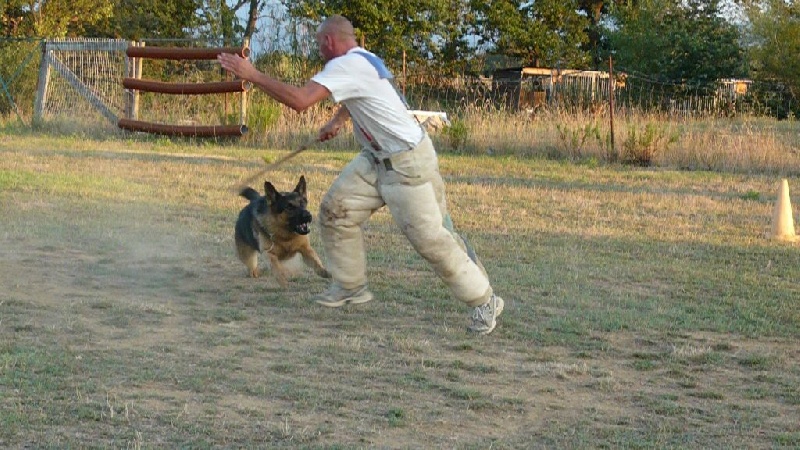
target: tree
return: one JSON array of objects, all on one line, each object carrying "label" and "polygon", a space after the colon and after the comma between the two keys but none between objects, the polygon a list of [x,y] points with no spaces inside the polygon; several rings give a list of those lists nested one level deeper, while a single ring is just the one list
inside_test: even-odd
[{"label": "tree", "polygon": [[477,60],[475,44],[470,39],[476,18],[474,12],[470,7],[470,0],[449,0],[445,5],[444,10],[440,9],[432,16],[432,22],[439,24],[436,32],[439,39],[429,49],[429,60],[438,66],[444,73],[452,75],[471,71],[475,71],[476,67],[471,67],[471,62]]},{"label": "tree", "polygon": [[0,16],[6,36],[17,37],[43,37],[52,38],[75,37],[85,35],[86,28],[112,15],[113,2],[98,0],[10,0],[0,3]]},{"label": "tree", "polygon": [[800,39],[800,5],[796,2],[786,2],[782,0],[767,0],[746,4],[747,15],[750,21],[753,44],[750,50],[754,72],[757,78],[768,80],[779,80],[789,87],[793,95],[800,93]]},{"label": "tree", "polygon": [[643,73],[662,81],[679,82],[692,86],[710,86],[721,78],[744,76],[744,53],[739,42],[739,33],[736,27],[720,16],[719,0],[643,0],[635,7],[629,5],[621,6],[613,12],[615,28],[609,32],[610,47],[619,69]]},{"label": "tree", "polygon": [[604,64],[605,57],[604,53],[607,53],[607,44],[604,40],[603,29],[603,21],[615,4],[627,4],[634,7],[638,2],[638,0],[578,0],[579,11],[585,14],[589,20],[589,24],[585,32],[587,36],[588,40],[583,47],[591,56],[593,61],[593,66],[598,67]]},{"label": "tree", "polygon": [[477,26],[475,30],[481,37],[483,44],[493,45],[496,52],[519,59],[525,65],[556,67],[583,68],[589,66],[590,56],[586,50],[581,48],[587,41],[586,30],[589,24],[588,18],[578,12],[578,4],[576,0],[538,0],[532,2],[528,0],[472,0],[472,6],[477,15]]},{"label": "tree", "polygon": [[451,58],[457,58],[463,55],[464,42],[461,34],[465,28],[456,24],[463,23],[468,4],[466,0],[410,0],[401,2],[394,0],[282,0],[292,16],[307,20],[309,25],[317,24],[323,19],[333,14],[341,14],[350,20],[368,49],[379,54],[388,61],[400,61],[405,50],[408,60],[418,62],[428,60],[436,60],[440,63],[447,63],[437,59],[445,55]]},{"label": "tree", "polygon": [[[261,5],[267,0],[237,0],[231,5],[221,0],[210,1],[198,0],[120,0],[116,2],[97,0],[8,0],[0,2],[0,21],[6,36],[72,37],[104,37],[134,39],[175,39],[195,37],[210,38],[216,40],[233,41],[255,31],[255,20]],[[247,29],[241,26],[237,13],[245,4],[250,6]]]},{"label": "tree", "polygon": [[[193,38],[205,40],[216,45],[239,45],[243,36],[250,38],[255,31],[256,20],[265,0],[238,0],[231,2],[220,0],[120,0],[114,9],[113,15],[92,26],[87,28],[88,36],[109,37],[139,40],[148,39],[184,39]],[[246,6],[249,7],[243,26],[239,11]]]},{"label": "tree", "polygon": [[[264,3],[257,0],[245,0],[249,6],[245,29],[244,30],[244,38],[250,41],[252,38],[257,28],[256,25],[259,12],[263,10],[264,6]],[[244,6],[244,2],[239,2],[242,3]]]},{"label": "tree", "polygon": [[86,36],[99,37],[121,38],[134,40],[151,39],[173,39],[190,37],[199,24],[199,19],[197,12],[201,7],[200,0],[121,0],[116,3],[112,15],[105,17],[97,23],[86,25]]}]

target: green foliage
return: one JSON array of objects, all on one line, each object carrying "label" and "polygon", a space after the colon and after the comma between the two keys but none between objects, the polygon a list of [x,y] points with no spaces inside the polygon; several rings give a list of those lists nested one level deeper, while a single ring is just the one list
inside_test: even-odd
[{"label": "green foliage", "polygon": [[279,103],[271,99],[265,99],[265,100],[251,103],[247,115],[247,126],[251,132],[258,133],[267,132],[271,127],[275,125],[280,118],[282,113],[282,108]]},{"label": "green foliage", "polygon": [[134,40],[176,38],[187,38],[194,34],[193,32],[203,25],[203,14],[198,14],[202,6],[202,0],[123,0],[116,3],[112,14],[104,17],[99,21],[86,27],[86,35],[97,37],[121,38]]},{"label": "green foliage", "polygon": [[525,0],[495,0],[491,1],[474,0],[470,3],[480,18],[477,29],[484,43],[495,44],[497,52],[518,58],[527,65],[543,67],[562,67],[581,68],[588,67],[590,60],[589,54],[579,47],[589,41],[585,31],[589,24],[587,17],[578,13],[578,1],[542,0],[532,2]]},{"label": "green foliage", "polygon": [[607,40],[603,38],[603,28],[601,24],[610,9],[610,4],[622,2],[626,0],[578,0],[579,10],[587,16],[589,24],[586,30],[587,42],[581,46],[592,56],[592,66],[596,68],[601,66],[604,62],[607,51]]},{"label": "green foliage", "polygon": [[0,89],[0,117],[13,114],[28,115],[32,112],[33,102],[27,100],[35,98],[38,75],[38,64],[41,53],[41,42],[35,39],[25,40],[13,39],[15,40],[0,41]]},{"label": "green foliage", "polygon": [[756,370],[768,370],[778,364],[775,357],[768,355],[758,353],[756,354],[746,354],[738,357],[737,361],[741,366],[750,368]]},{"label": "green foliage", "polygon": [[199,0],[200,5],[197,14],[200,19],[199,23],[200,27],[194,31],[201,36],[207,39],[221,39],[223,45],[233,45],[234,43],[241,42],[241,38],[245,30],[237,14],[240,8],[246,4],[251,3],[248,1],[236,1],[231,5],[226,1],[205,1]]},{"label": "green foliage", "polygon": [[100,0],[41,0],[37,1],[10,0],[0,3],[0,21],[3,25],[5,36],[14,37],[28,37],[32,36],[54,38],[73,37],[85,35],[87,28],[113,15],[114,3]]},{"label": "green foliage", "polygon": [[280,51],[275,51],[260,55],[254,62],[256,67],[276,78],[290,82],[297,81],[305,82],[307,80],[323,67],[322,60],[317,57],[304,57]]},{"label": "green foliage", "polygon": [[386,415],[390,426],[395,427],[400,427],[405,425],[406,415],[405,411],[401,408],[391,408]]},{"label": "green foliage", "polygon": [[450,148],[454,151],[459,151],[464,149],[469,138],[470,131],[465,121],[458,119],[453,119],[450,126],[445,127],[442,131]]},{"label": "green foliage", "polygon": [[560,123],[556,125],[561,145],[563,149],[571,158],[576,159],[582,156],[584,146],[590,138],[594,138],[600,143],[602,143],[602,138],[597,123],[587,123],[582,126],[571,126],[565,123]]},{"label": "green foliage", "polygon": [[654,163],[654,158],[659,154],[667,150],[669,145],[676,142],[679,137],[675,134],[669,135],[668,131],[665,127],[654,122],[648,122],[641,127],[633,125],[628,127],[627,135],[623,143],[622,160],[624,163],[638,166],[650,166]]},{"label": "green foliage", "polygon": [[761,196],[758,191],[750,190],[744,194],[740,195],[740,198],[744,200],[757,201],[761,200]]},{"label": "green foliage", "polygon": [[441,57],[447,54],[453,62],[461,59],[462,41],[467,29],[462,24],[468,11],[465,0],[417,0],[409,2],[400,2],[393,0],[281,0],[292,16],[307,21],[310,26],[315,26],[326,17],[335,14],[340,14],[350,19],[356,29],[358,39],[363,40],[365,47],[379,54],[387,61],[401,61],[405,50],[408,62],[417,62],[430,59],[436,60],[438,64],[448,64]]},{"label": "green foliage", "polygon": [[781,81],[791,88],[795,93],[800,91],[800,60],[797,56],[800,52],[800,2],[785,2],[781,0],[766,0],[752,3],[746,11],[752,25],[751,31],[753,44],[750,52],[753,66],[756,76],[762,79],[776,79]]},{"label": "green foliage", "polygon": [[0,21],[5,37],[27,37],[32,36],[52,38],[75,37],[103,37],[139,40],[146,39],[170,39],[194,37],[232,37],[243,30],[234,11],[224,2],[207,3],[202,0],[123,0],[116,2],[96,0],[60,0],[34,1],[11,0],[0,3]]},{"label": "green foliage", "polygon": [[721,17],[718,0],[643,0],[634,6],[628,5],[617,8],[612,16],[617,28],[607,34],[619,69],[643,73],[662,80],[683,82],[690,86],[712,86],[718,79],[744,76],[744,54],[739,42],[739,34],[736,27]]}]

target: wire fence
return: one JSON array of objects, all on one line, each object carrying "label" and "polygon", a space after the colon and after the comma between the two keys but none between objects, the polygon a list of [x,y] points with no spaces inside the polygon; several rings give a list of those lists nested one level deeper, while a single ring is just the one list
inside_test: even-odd
[{"label": "wire fence", "polygon": [[[691,86],[681,83],[654,80],[645,75],[627,72],[622,68],[605,71],[529,68],[509,68],[482,75],[447,75],[437,72],[436,67],[403,67],[402,63],[386,61],[396,74],[398,84],[414,109],[442,111],[455,118],[467,108],[501,109],[534,115],[543,111],[557,111],[561,113],[583,113],[607,109],[613,91],[615,113],[656,113],[676,118],[697,117],[731,117],[741,115],[767,116],[782,119],[795,117],[800,106],[791,92],[779,83],[729,78],[707,86]],[[126,93],[121,83],[128,70],[123,40],[109,47],[110,40],[88,39],[72,40],[82,45],[60,51],[55,57],[67,70],[51,76],[45,99],[37,88],[43,80],[41,68],[45,41],[38,39],[0,39],[0,118],[31,123],[37,112],[37,101],[41,102],[42,120],[68,117],[100,122],[104,120],[75,89],[76,80],[107,103],[108,108],[120,117],[125,114],[124,101]],[[214,123],[238,120],[237,102],[228,96],[170,96],[147,94],[142,96],[142,120],[170,123]],[[306,49],[293,53],[278,48],[250,55],[259,68],[284,81],[301,84],[322,67],[322,62]],[[144,60],[141,78],[175,82],[201,82],[221,80],[228,76],[215,61]],[[270,108],[255,106],[255,102],[268,101],[266,97],[256,93],[251,98],[253,120],[269,123]],[[208,47],[218,42],[175,40],[170,42],[150,41],[146,45]]]},{"label": "wire fence", "polygon": [[9,39],[0,39],[0,116],[5,117],[13,115],[21,120],[26,117],[32,117],[38,76],[38,70],[41,58],[41,39]]}]

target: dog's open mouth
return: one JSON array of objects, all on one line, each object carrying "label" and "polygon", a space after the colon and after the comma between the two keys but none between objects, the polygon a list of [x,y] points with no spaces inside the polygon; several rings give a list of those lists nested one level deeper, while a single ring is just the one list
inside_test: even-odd
[{"label": "dog's open mouth", "polygon": [[310,222],[304,222],[295,225],[295,232],[299,234],[304,235],[308,234],[310,231]]}]

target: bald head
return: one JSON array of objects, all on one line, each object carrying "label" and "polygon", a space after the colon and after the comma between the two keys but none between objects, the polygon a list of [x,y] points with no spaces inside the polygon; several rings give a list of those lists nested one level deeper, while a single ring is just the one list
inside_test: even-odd
[{"label": "bald head", "polygon": [[318,32],[330,35],[340,39],[344,39],[351,38],[355,40],[354,28],[349,20],[343,16],[339,15],[332,15],[322,22],[319,27]]},{"label": "bald head", "polygon": [[350,21],[342,15],[332,15],[326,19],[319,25],[316,36],[321,56],[326,61],[342,55],[346,53],[352,48],[357,46],[354,29]]}]

